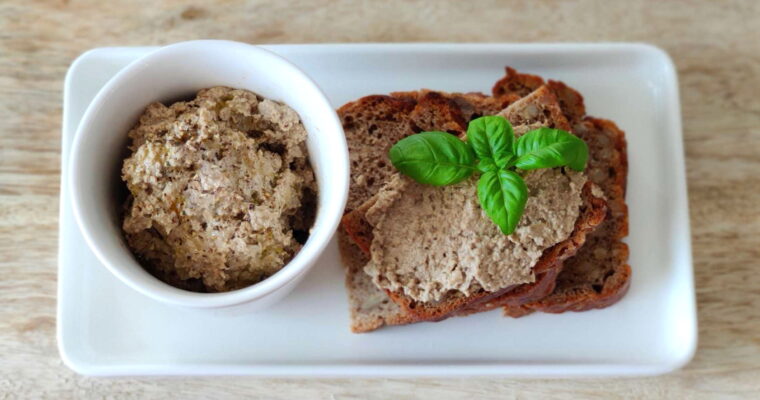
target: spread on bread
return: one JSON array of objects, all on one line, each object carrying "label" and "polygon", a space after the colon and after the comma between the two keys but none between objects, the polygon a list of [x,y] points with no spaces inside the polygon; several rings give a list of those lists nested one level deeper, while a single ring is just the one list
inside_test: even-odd
[{"label": "spread on bread", "polygon": [[[406,92],[369,96],[344,105],[338,111],[344,125],[352,161],[350,198],[339,236],[341,254],[346,268],[352,331],[367,332],[383,326],[430,321],[503,307],[507,315],[520,316],[536,311],[553,312],[576,311],[609,306],[625,295],[630,279],[626,245],[620,240],[627,234],[627,211],[624,203],[626,166],[624,135],[612,122],[586,117],[581,95],[566,85],[523,73],[507,68],[507,75],[496,83],[491,96],[474,93]],[[386,154],[395,142],[421,131],[441,131],[463,137],[469,122],[483,115],[502,115],[512,123],[517,136],[540,127],[558,128],[578,136],[589,146],[588,169],[582,174],[558,168],[531,172],[524,176],[530,193],[523,218],[513,234],[503,236],[478,206],[471,180],[447,187],[424,186],[396,174]],[[530,187],[554,188],[551,194],[542,195]]]},{"label": "spread on bread", "polygon": [[530,171],[524,177],[530,192],[522,219],[515,232],[507,236],[486,216],[478,203],[474,178],[452,186],[438,187],[419,184],[404,176],[395,177],[377,194],[377,198],[366,214],[367,221],[374,227],[370,262],[363,268],[379,288],[400,291],[418,301],[437,301],[452,289],[467,295],[480,288],[489,291],[495,291],[508,286],[533,282],[535,278],[532,268],[546,249],[569,237],[580,212],[581,200],[580,192],[586,180],[582,173],[557,168]]}]

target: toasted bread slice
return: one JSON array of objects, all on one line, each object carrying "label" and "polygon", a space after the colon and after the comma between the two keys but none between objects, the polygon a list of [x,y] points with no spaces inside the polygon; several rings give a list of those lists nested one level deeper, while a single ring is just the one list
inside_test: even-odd
[{"label": "toasted bread slice", "polygon": [[[608,205],[608,215],[600,227],[589,235],[587,242],[574,257],[569,258],[565,263],[562,271],[557,278],[555,288],[550,294],[534,301],[520,304],[507,303],[504,308],[505,315],[517,317],[537,311],[556,313],[602,308],[612,305],[624,296],[630,285],[631,269],[628,263],[628,246],[621,240],[628,235],[628,214],[625,197],[627,174],[627,147],[624,133],[611,121],[586,116],[586,111],[582,96],[564,83],[550,80],[547,85],[558,99],[563,113],[572,126],[572,132],[586,141],[590,149],[590,157],[587,172],[589,179],[603,189]],[[541,78],[519,73],[508,67],[506,76],[497,82],[492,89],[493,96],[502,102],[506,102],[522,94],[527,88],[544,83]]]},{"label": "toasted bread slice", "polygon": [[[536,281],[529,284],[507,287],[495,292],[481,290],[469,296],[465,296],[459,293],[454,293],[437,302],[418,302],[400,292],[388,292],[389,297],[402,307],[407,313],[415,316],[419,320],[434,321],[446,318],[460,311],[474,311],[477,305],[486,303],[488,308],[493,308],[510,300],[516,302],[532,300],[544,295],[552,288],[553,280],[558,272],[546,273],[548,270],[561,268],[563,260],[572,255],[583,244],[586,234],[597,226],[604,217],[604,201],[590,193],[591,184],[584,188],[584,203],[583,212],[576,225],[572,235],[566,240],[547,250],[533,270],[538,275]],[[558,100],[548,87],[544,86],[507,108],[502,114],[513,123],[517,135],[540,126],[549,126],[569,130],[569,124],[560,109]],[[368,252],[372,238],[371,227],[364,217],[366,211],[374,203],[372,198],[363,205],[344,217],[343,227],[363,251]],[[505,295],[514,291],[514,295]],[[504,295],[504,300],[497,301]]]},{"label": "toasted bread slice", "polygon": [[575,126],[574,133],[583,138],[589,145],[591,156],[587,170],[589,179],[601,187],[605,194],[608,202],[607,218],[597,230],[589,235],[587,243],[576,255],[565,262],[564,268],[557,278],[556,286],[552,293],[533,302],[505,305],[504,311],[507,316],[519,317],[535,311],[554,313],[602,308],[612,305],[624,296],[630,284],[631,269],[627,262],[628,258],[628,246],[620,240],[628,234],[628,215],[625,200],[625,181],[627,173],[626,146],[624,134],[610,121],[588,117]]},{"label": "toasted bread slice", "polygon": [[[406,136],[426,130],[438,130],[460,135],[464,132],[470,119],[495,113],[500,109],[496,99],[479,93],[449,94],[423,90],[415,92],[398,92],[388,96],[382,95],[368,96],[346,104],[338,110],[346,134],[351,160],[351,181],[347,213],[374,195],[394,171],[387,159],[387,152],[394,143]],[[368,260],[358,247],[346,237],[345,231],[340,228],[338,235],[341,257],[346,269],[346,286],[348,290],[352,331],[359,333],[373,330],[385,325],[397,325],[417,321],[416,317],[405,312],[388,297],[385,292],[377,288],[362,269]]]}]

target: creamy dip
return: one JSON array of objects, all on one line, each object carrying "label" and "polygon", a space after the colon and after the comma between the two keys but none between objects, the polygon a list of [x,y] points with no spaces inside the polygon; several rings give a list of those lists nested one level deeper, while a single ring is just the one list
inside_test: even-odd
[{"label": "creamy dip", "polygon": [[259,97],[252,92],[221,87],[200,90],[193,101],[175,103],[168,107],[159,103],[150,104],[129,134],[131,155],[123,162],[122,176],[130,193],[125,210],[123,229],[129,246],[148,270],[167,283],[190,290],[216,292],[241,288],[260,281],[280,270],[301,247],[314,220],[316,185],[305,146],[306,132],[296,112],[284,104]]}]

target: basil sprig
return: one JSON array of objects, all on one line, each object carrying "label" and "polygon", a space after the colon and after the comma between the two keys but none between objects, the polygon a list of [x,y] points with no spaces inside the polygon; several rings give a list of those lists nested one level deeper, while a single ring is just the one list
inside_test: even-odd
[{"label": "basil sprig", "polygon": [[431,132],[424,132],[404,138],[391,148],[389,156],[394,166],[401,172],[418,182],[437,186],[452,185],[467,178],[474,172],[475,154],[470,147],[455,136],[448,133],[435,131]]},{"label": "basil sprig", "polygon": [[514,166],[526,170],[567,166],[576,171],[583,171],[588,157],[588,148],[583,140],[566,131],[542,127],[527,133],[519,138],[516,144],[515,153],[518,158]]},{"label": "basil sprig", "polygon": [[516,139],[511,124],[502,116],[486,116],[471,121],[467,130],[467,142],[462,141],[453,135],[442,132],[424,132],[409,136],[399,141],[390,149],[389,156],[395,168],[419,183],[440,186],[456,184],[468,178],[474,173],[480,173],[477,188],[477,195],[482,208],[504,234],[511,234],[516,228],[523,214],[529,191],[519,171],[566,166],[577,171],[584,170],[588,157],[588,147],[583,140],[566,131],[544,127],[530,131]]}]

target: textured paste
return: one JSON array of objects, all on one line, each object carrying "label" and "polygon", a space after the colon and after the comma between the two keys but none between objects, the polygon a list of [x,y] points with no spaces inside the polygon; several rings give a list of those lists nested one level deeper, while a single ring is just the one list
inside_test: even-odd
[{"label": "textured paste", "polygon": [[305,146],[306,132],[296,112],[284,104],[262,98],[248,91],[217,87],[200,91],[193,101],[175,103],[168,107],[158,103],[150,104],[129,134],[131,155],[123,162],[122,176],[131,194],[126,204],[123,228],[128,244],[149,271],[167,283],[190,290],[212,292],[228,291],[256,283],[278,271],[293,257],[307,237],[314,216],[316,185]]},{"label": "textured paste", "polygon": [[532,268],[545,250],[569,237],[580,213],[581,190],[587,178],[582,173],[557,168],[533,170],[524,175],[529,195],[524,214],[515,232],[507,236],[488,218],[478,203],[475,177],[454,186],[437,187],[418,184],[398,174],[378,193],[377,201],[367,212],[367,220],[373,227],[373,240],[371,246],[371,260],[364,269],[380,288],[403,292],[417,301],[438,301],[446,293],[453,290],[468,295],[481,288],[491,292],[513,285],[534,282]]}]

